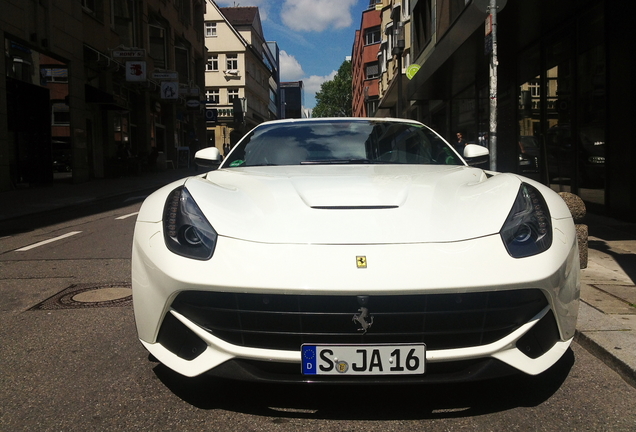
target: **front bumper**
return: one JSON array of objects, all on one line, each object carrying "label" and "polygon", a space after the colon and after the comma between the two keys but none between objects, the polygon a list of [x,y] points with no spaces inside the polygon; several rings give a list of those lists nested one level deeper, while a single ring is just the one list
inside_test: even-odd
[{"label": "front bumper", "polygon": [[[296,350],[258,348],[230,343],[212,334],[189,318],[171,307],[178,294],[185,291],[302,295],[397,295],[474,293],[525,289],[540,290],[547,300],[545,307],[505,336],[485,344],[447,349],[427,349],[427,364],[495,361],[532,375],[545,371],[565,353],[574,335],[579,299],[579,272],[577,243],[573,231],[572,220],[553,220],[555,233],[552,247],[546,253],[523,259],[513,259],[506,252],[498,235],[454,243],[383,245],[281,245],[261,244],[220,237],[214,257],[209,261],[197,261],[175,256],[164,247],[160,223],[137,223],[133,250],[133,300],[138,333],[143,344],[157,359],[172,369],[186,376],[196,376],[223,365],[218,371],[228,370],[242,362],[262,362],[286,364],[297,368],[298,374],[294,379],[306,381],[300,374],[300,345]],[[158,342],[159,330],[167,317],[176,319],[195,338],[198,352],[182,355]],[[531,339],[534,327],[538,338],[543,338],[537,323],[550,321],[555,323],[556,339],[534,359],[523,353],[519,342]],[[366,256],[368,268],[356,268],[356,256]]]}]

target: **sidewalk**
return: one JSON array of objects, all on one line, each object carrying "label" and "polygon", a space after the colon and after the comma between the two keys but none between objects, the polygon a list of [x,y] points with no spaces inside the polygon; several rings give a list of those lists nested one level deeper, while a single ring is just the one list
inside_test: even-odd
[{"label": "sidewalk", "polygon": [[581,302],[577,327],[576,341],[617,371],[631,385],[636,387],[636,225],[600,216],[588,214],[584,221],[589,227],[589,248],[588,267],[581,272]]},{"label": "sidewalk", "polygon": [[[581,272],[581,302],[575,340],[619,373],[631,385],[636,386],[636,225],[601,216],[588,214],[583,222],[589,226],[589,248],[588,267]],[[0,193],[4,203],[0,208],[0,227],[27,217],[40,216],[45,217],[58,210],[73,207],[79,208],[103,201],[124,196],[139,200],[160,187],[173,181],[197,173],[192,169],[183,168],[155,173],[149,173],[136,177],[127,177],[115,179],[98,179],[79,184],[58,183],[48,186],[20,189]]]}]

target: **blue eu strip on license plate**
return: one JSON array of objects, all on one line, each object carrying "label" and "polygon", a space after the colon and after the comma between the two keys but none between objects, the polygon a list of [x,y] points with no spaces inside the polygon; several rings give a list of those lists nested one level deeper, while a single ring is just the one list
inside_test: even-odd
[{"label": "blue eu strip on license plate", "polygon": [[302,345],[301,349],[302,359],[302,374],[307,375],[390,375],[423,374],[425,370],[425,344],[405,344],[398,345]]}]

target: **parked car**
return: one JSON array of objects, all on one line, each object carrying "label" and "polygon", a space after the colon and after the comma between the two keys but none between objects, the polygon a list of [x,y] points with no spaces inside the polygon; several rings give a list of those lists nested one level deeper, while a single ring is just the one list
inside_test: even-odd
[{"label": "parked car", "polygon": [[534,136],[519,136],[519,163],[520,173],[527,174],[534,173],[538,173],[539,171],[540,150],[538,138]]},{"label": "parked car", "polygon": [[417,121],[396,119],[334,118],[272,121],[257,126],[238,143],[222,162],[216,147],[197,151],[195,161],[213,171],[169,184],[146,198],[137,218],[132,251],[133,305],[139,340],[155,358],[178,373],[190,377],[205,374],[245,380],[286,382],[383,383],[469,380],[513,373],[539,374],[552,366],[567,350],[574,336],[579,300],[579,256],[574,224],[565,202],[549,188],[516,174],[495,174],[468,165],[467,161],[483,158],[489,151],[480,145],[466,145],[463,157],[435,132]]},{"label": "parked car", "polygon": [[575,164],[578,160],[578,186],[586,188],[603,188],[605,183],[605,134],[603,128],[594,126],[582,126],[576,136],[580,145],[577,152],[573,146],[573,137],[571,128],[569,124],[561,124],[551,128],[547,131],[546,140],[550,181],[566,184],[570,184],[575,174]]}]

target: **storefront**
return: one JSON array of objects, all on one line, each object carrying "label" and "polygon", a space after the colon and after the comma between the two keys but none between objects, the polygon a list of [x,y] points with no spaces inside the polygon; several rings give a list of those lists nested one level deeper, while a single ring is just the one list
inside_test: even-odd
[{"label": "storefront", "polygon": [[[521,0],[509,0],[497,18],[499,64],[497,93],[498,111],[497,136],[497,170],[519,173],[550,185],[555,191],[570,191],[579,195],[586,203],[589,211],[635,221],[636,194],[634,186],[636,178],[631,169],[633,156],[629,126],[631,119],[631,71],[633,26],[627,22],[625,7],[608,1],[568,1],[556,2]],[[483,18],[471,2],[447,31],[434,39],[435,49],[446,49],[447,56],[428,54],[429,64],[423,63],[424,74],[411,81],[408,88],[412,116],[431,124],[452,141],[459,132],[468,141],[489,146],[489,56],[485,43]]]}]

